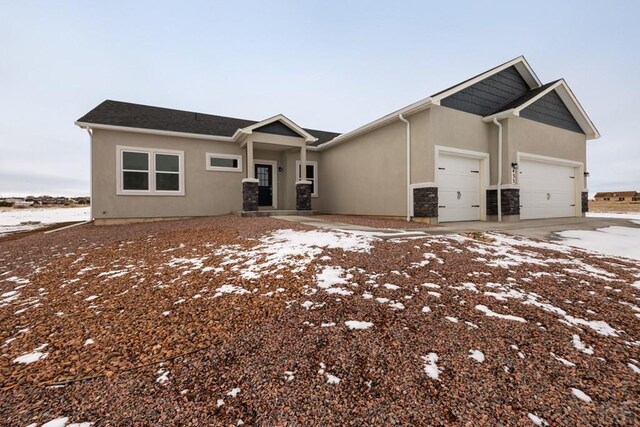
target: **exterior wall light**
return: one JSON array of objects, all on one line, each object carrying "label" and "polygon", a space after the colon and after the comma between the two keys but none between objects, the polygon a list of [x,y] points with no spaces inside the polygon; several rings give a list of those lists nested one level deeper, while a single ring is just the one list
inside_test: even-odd
[{"label": "exterior wall light", "polygon": [[584,172],[584,176],[587,177],[589,177],[589,172]]}]

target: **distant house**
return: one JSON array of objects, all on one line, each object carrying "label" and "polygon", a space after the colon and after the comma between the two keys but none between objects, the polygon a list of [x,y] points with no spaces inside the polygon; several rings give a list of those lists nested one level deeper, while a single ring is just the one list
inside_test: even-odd
[{"label": "distant house", "polygon": [[300,127],[282,114],[256,121],[106,100],[75,122],[89,131],[92,157],[92,218],[99,224],[135,221],[150,218],[175,218],[218,215],[236,211],[317,211],[322,213],[416,217],[432,223],[451,221],[529,219],[559,217],[582,217],[587,210],[586,142],[600,135],[563,78],[543,85],[524,57],[519,57],[348,132],[342,134]]},{"label": "distant house", "polygon": [[640,193],[635,191],[621,191],[619,192],[598,192],[595,196],[595,201],[604,201],[625,202],[640,201]]}]

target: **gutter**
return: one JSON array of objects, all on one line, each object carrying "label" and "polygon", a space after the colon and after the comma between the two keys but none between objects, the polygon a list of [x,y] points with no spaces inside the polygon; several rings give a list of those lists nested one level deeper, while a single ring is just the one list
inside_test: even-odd
[{"label": "gutter", "polygon": [[94,210],[93,195],[93,132],[91,128],[86,128],[87,132],[90,137],[90,219],[92,220],[94,219],[93,208]]},{"label": "gutter", "polygon": [[405,118],[401,112],[398,116],[399,120],[400,120],[406,124],[406,162],[407,174],[406,179],[407,191],[406,195],[407,199],[407,210],[406,221],[409,222],[411,221],[411,145],[411,126],[410,121]]},{"label": "gutter", "polygon": [[157,135],[183,137],[207,140],[224,141],[235,142],[237,138],[242,132],[239,130],[235,132],[234,136],[229,137],[227,136],[220,136],[199,134],[184,132],[170,131],[151,129],[121,126],[98,124],[76,121],[75,124],[81,128],[86,129],[98,129],[130,132]]},{"label": "gutter", "polygon": [[502,222],[501,194],[502,178],[502,174],[503,152],[502,154],[503,137],[502,126],[499,121],[497,117],[493,117],[493,123],[498,127],[498,168],[497,172],[498,176],[497,181],[497,202],[498,218],[498,222]]}]

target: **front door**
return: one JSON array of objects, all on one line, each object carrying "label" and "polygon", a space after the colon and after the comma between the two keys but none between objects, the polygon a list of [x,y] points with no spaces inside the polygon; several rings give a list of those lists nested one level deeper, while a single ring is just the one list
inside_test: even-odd
[{"label": "front door", "polygon": [[255,175],[258,180],[258,202],[259,206],[273,206],[273,166],[264,164],[255,164]]}]

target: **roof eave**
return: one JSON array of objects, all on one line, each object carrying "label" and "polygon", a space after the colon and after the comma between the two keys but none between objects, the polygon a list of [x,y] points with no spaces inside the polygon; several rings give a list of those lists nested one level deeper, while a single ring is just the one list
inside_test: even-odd
[{"label": "roof eave", "polygon": [[197,139],[222,141],[235,142],[239,134],[238,130],[233,136],[209,135],[175,131],[170,131],[122,126],[76,121],[74,124],[79,127],[85,129],[97,129],[119,131],[166,136],[173,136]]},{"label": "roof eave", "polygon": [[364,125],[352,131],[342,134],[331,140],[317,146],[317,151],[322,151],[340,143],[344,142],[357,136],[373,130],[399,119],[399,114],[410,115],[426,109],[434,105],[431,97],[428,97],[403,108]]}]

